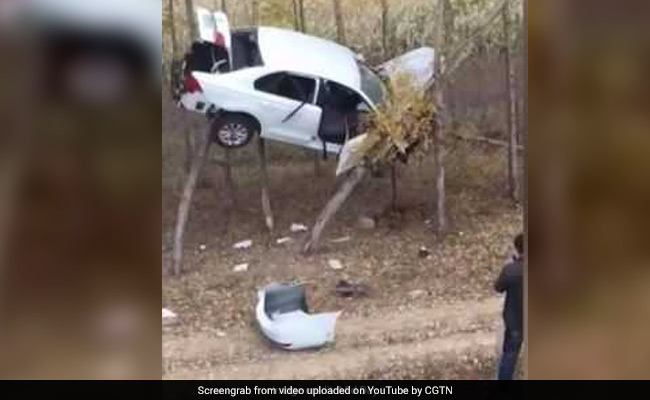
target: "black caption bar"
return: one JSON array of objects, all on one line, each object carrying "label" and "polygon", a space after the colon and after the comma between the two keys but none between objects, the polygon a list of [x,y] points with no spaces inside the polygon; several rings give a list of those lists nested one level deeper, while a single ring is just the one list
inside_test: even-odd
[{"label": "black caption bar", "polygon": [[163,399],[244,399],[248,398],[263,399],[278,399],[282,398],[299,399],[311,399],[341,397],[368,398],[379,399],[383,398],[422,399],[436,398],[459,399],[523,399],[523,383],[519,381],[506,382],[490,381],[345,381],[299,381],[252,382],[242,381],[163,381]]}]

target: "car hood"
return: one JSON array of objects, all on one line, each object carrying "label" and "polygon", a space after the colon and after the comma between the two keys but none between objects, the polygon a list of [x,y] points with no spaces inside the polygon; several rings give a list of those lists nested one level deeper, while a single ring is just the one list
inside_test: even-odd
[{"label": "car hood", "polygon": [[390,78],[403,73],[407,73],[411,75],[417,87],[424,89],[427,84],[433,77],[435,72],[436,52],[433,48],[427,47],[423,47],[408,52],[400,56],[390,60],[378,66],[377,70],[383,75]]}]

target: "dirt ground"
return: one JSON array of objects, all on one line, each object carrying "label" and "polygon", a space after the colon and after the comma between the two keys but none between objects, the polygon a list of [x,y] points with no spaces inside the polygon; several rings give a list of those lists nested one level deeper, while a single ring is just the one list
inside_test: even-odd
[{"label": "dirt ground", "polygon": [[[463,158],[464,166],[449,169],[449,193],[450,233],[441,239],[432,232],[431,209],[431,166],[414,164],[401,168],[399,211],[388,211],[390,188],[388,175],[367,180],[344,207],[326,233],[320,251],[308,257],[297,254],[304,233],[290,233],[291,223],[311,224],[335,187],[333,159],[326,163],[321,177],[315,177],[313,163],[308,160],[289,164],[275,159],[270,168],[273,204],[277,228],[272,235],[264,231],[255,169],[249,166],[236,169],[237,199],[234,208],[227,200],[220,168],[210,165],[203,187],[198,191],[187,235],[185,273],[181,278],[163,278],[163,306],[179,314],[179,324],[163,328],[163,379],[334,379],[338,378],[389,379],[492,379],[500,337],[500,298],[492,291],[492,283],[510,251],[511,238],[522,228],[521,212],[507,203],[500,177],[486,186],[483,178],[461,180],[478,160]],[[289,353],[272,348],[259,334],[253,315],[257,289],[272,281],[305,283],[310,308],[315,311],[344,311],[337,325],[336,342],[320,351]],[[172,190],[163,190],[163,264],[169,263],[173,225],[178,197]],[[350,299],[338,297],[333,289],[340,280],[366,285],[369,290],[367,297]],[[364,230],[358,226],[358,215],[371,215],[378,218],[376,229]],[[234,250],[233,244],[250,238],[254,244],[249,250]],[[327,264],[334,259],[343,263],[343,270],[334,270]],[[234,266],[250,264],[247,272],[233,272]],[[422,258],[419,250],[425,245],[431,256]],[[290,236],[291,242],[280,246],[277,239]]]}]

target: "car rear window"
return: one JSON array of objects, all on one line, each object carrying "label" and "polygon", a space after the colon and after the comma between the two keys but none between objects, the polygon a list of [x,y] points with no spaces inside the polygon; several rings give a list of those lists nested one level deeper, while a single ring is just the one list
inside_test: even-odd
[{"label": "car rear window", "polygon": [[233,31],[231,35],[231,48],[232,54],[233,70],[249,67],[260,66],[264,64],[259,50],[258,41],[257,29],[243,29],[239,30]]}]

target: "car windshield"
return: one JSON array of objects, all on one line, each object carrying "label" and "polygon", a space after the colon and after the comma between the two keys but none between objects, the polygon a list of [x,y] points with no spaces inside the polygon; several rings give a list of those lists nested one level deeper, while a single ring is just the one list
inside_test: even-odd
[{"label": "car windshield", "polygon": [[382,103],[384,99],[384,92],[383,83],[380,77],[366,65],[358,61],[358,66],[360,74],[361,80],[361,89],[376,106]]}]

